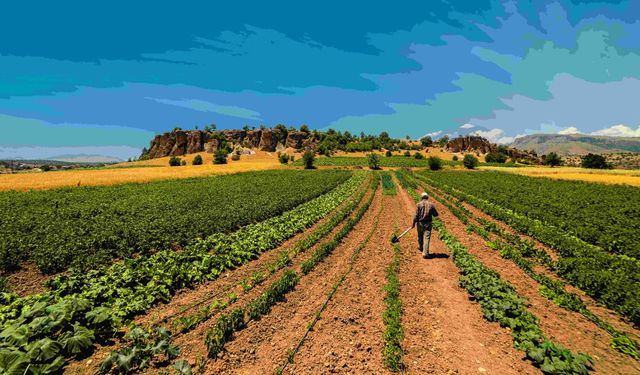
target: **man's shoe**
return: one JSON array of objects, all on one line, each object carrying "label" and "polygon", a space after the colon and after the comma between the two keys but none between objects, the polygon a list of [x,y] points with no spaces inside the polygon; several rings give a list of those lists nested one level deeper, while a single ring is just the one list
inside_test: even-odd
[{"label": "man's shoe", "polygon": [[430,254],[429,253],[425,254],[423,253],[422,255],[423,259],[428,259],[430,258]]}]

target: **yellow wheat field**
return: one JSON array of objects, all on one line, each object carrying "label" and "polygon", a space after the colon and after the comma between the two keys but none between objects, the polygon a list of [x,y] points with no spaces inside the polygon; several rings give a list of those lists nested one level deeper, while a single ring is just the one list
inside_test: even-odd
[{"label": "yellow wheat field", "polygon": [[595,170],[572,167],[557,167],[553,168],[547,167],[526,167],[518,168],[496,167],[479,167],[482,169],[499,171],[519,174],[536,177],[545,177],[557,179],[576,180],[591,182],[611,184],[623,184],[640,187],[640,170],[622,170],[618,169],[610,170]]},{"label": "yellow wheat field", "polygon": [[34,189],[46,189],[64,187],[106,185],[110,185],[134,182],[144,182],[160,180],[208,176],[220,174],[281,168],[275,153],[258,152],[254,155],[242,155],[239,161],[233,161],[229,157],[227,165],[212,165],[213,155],[206,153],[200,153],[203,159],[203,165],[195,166],[190,164],[197,153],[180,157],[188,162],[186,166],[174,167],[168,166],[169,157],[143,161],[118,164],[110,168],[43,172],[36,172],[9,174],[0,174],[0,191],[13,190],[24,191]]}]

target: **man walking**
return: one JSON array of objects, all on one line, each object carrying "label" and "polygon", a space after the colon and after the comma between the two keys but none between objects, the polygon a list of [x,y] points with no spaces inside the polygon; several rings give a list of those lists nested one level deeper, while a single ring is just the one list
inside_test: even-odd
[{"label": "man walking", "polygon": [[417,205],[416,213],[413,222],[413,227],[417,226],[419,249],[422,253],[423,258],[427,259],[429,256],[429,247],[432,228],[432,218],[438,216],[438,213],[434,205],[428,201],[428,194],[424,191],[421,195],[421,200]]}]

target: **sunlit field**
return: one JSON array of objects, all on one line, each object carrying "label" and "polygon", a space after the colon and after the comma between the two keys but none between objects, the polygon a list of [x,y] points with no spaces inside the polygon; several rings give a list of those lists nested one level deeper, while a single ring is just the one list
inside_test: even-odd
[{"label": "sunlit field", "polygon": [[610,170],[603,170],[587,169],[575,167],[554,167],[554,168],[538,166],[539,167],[505,168],[490,166],[485,167],[480,167],[480,169],[489,170],[496,170],[536,177],[545,177],[557,179],[574,180],[611,184],[625,184],[635,186],[640,186],[640,170],[622,170],[618,169]]}]

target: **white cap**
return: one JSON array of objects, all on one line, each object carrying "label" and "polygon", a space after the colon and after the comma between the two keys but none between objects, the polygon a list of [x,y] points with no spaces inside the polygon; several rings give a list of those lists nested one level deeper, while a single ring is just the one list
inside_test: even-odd
[{"label": "white cap", "polygon": [[422,198],[424,199],[428,198],[428,194],[425,192],[424,191],[421,195]]}]

